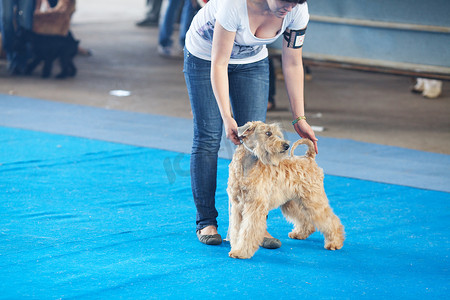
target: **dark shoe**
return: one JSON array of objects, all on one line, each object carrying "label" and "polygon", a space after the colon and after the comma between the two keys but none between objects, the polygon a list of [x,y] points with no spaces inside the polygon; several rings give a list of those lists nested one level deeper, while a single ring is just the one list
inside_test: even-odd
[{"label": "dark shoe", "polygon": [[219,245],[222,243],[222,239],[220,235],[219,234],[211,235],[201,235],[199,230],[198,232],[197,230],[197,236],[200,242],[201,242],[207,245]]},{"label": "dark shoe", "polygon": [[145,19],[136,23],[136,26],[143,27],[151,27],[158,26],[158,20],[156,19]]},{"label": "dark shoe", "polygon": [[264,238],[263,242],[261,246],[264,248],[269,249],[276,249],[281,247],[281,241],[275,238],[270,238],[264,237]]}]

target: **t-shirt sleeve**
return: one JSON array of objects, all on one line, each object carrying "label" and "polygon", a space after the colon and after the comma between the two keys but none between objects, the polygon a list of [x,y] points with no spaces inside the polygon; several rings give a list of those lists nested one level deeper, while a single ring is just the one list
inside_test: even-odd
[{"label": "t-shirt sleeve", "polygon": [[287,27],[287,29],[296,30],[300,30],[306,28],[309,21],[309,15],[307,3],[303,3],[305,4],[301,4],[297,5],[297,6],[293,12],[292,19],[290,23]]},{"label": "t-shirt sleeve", "polygon": [[237,7],[230,4],[229,1],[221,1],[221,5],[219,6],[215,16],[217,21],[221,24],[223,28],[227,30],[227,31],[236,32],[238,28],[240,23],[240,19]]}]

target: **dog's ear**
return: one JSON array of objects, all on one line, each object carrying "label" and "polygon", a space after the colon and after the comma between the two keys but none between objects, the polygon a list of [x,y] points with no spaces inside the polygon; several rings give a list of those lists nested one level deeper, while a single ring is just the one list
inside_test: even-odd
[{"label": "dog's ear", "polygon": [[240,127],[238,127],[238,138],[242,138],[246,136],[247,136],[247,134],[253,131],[254,127],[252,122],[247,122],[246,124]]}]

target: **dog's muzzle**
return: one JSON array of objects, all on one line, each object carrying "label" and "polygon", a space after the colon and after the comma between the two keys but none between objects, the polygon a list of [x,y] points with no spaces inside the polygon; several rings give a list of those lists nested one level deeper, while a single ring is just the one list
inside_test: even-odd
[{"label": "dog's muzzle", "polygon": [[287,151],[289,149],[290,145],[286,143],[284,143],[283,146],[283,151],[280,151],[283,153]]}]

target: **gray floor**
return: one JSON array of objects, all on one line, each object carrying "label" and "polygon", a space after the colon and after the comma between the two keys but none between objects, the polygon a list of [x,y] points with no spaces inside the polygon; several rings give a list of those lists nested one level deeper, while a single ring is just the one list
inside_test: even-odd
[{"label": "gray floor", "polygon": [[[75,61],[78,68],[77,78],[67,80],[41,79],[36,72],[32,77],[9,77],[6,73],[5,62],[0,59],[0,93],[110,109],[178,117],[190,119],[191,113],[182,71],[182,61],[160,58],[156,52],[158,29],[154,28],[139,28],[133,24],[144,16],[144,0],[119,1],[97,0],[79,0],[73,20],[72,31],[83,47],[91,49],[94,55],[90,57],[77,57]],[[439,99],[428,100],[409,92],[412,82],[410,78],[325,68],[312,68],[312,80],[306,82],[305,91],[307,116],[311,125],[325,127],[324,132],[316,132],[318,136],[342,138],[446,154],[450,154],[450,84],[445,81],[443,94]],[[281,122],[285,130],[290,131],[291,117],[283,81],[279,80],[277,84],[277,110],[268,114],[268,120]],[[129,97],[117,97],[109,95],[109,91],[118,89],[132,91]]]}]

